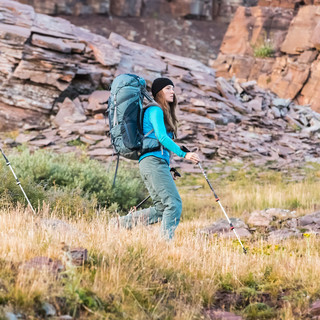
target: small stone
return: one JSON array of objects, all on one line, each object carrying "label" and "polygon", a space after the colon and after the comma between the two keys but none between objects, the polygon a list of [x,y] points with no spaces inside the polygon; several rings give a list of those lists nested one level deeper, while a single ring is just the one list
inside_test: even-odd
[{"label": "small stone", "polygon": [[291,99],[286,99],[276,98],[272,100],[273,107],[274,106],[279,108],[284,107],[289,107],[290,103],[291,103]]},{"label": "small stone", "polygon": [[275,118],[280,118],[281,116],[281,114],[278,108],[276,107],[272,107],[271,110],[272,108],[272,112]]},{"label": "small stone", "polygon": [[88,260],[88,253],[87,249],[79,247],[80,248],[70,248],[67,246],[64,247],[67,255],[70,259],[72,263],[73,264],[77,266],[81,266],[82,264]]},{"label": "small stone", "polygon": [[273,220],[271,215],[269,215],[264,212],[258,211],[256,211],[251,213],[249,218],[248,220],[248,224],[255,227],[268,227],[271,221]]},{"label": "small stone", "polygon": [[270,232],[268,238],[270,240],[278,241],[287,239],[292,238],[302,238],[302,234],[299,230],[295,229],[291,229],[285,228],[283,229],[282,229]]},{"label": "small stone", "polygon": [[320,300],[316,300],[311,306],[309,310],[309,313],[314,316],[319,316],[320,314]]},{"label": "small stone", "polygon": [[[217,234],[222,237],[236,237],[233,231],[230,230],[230,226],[227,220],[221,219],[219,220],[213,224],[200,230],[201,235],[202,234],[206,234],[208,235]],[[233,225],[235,229],[235,230],[240,237],[250,237],[252,236],[248,229],[250,229],[248,227],[241,219],[237,218],[230,218],[230,220]]]},{"label": "small stone", "polygon": [[11,312],[5,312],[5,319],[8,320],[18,320],[17,316],[13,313]]},{"label": "small stone", "polygon": [[42,309],[44,310],[45,314],[47,317],[50,316],[55,316],[56,314],[56,309],[53,307],[54,306],[46,302],[42,305]]},{"label": "small stone", "polygon": [[28,271],[33,271],[31,270],[40,271],[45,271],[49,272],[54,275],[56,275],[63,270],[64,270],[64,266],[62,264],[60,260],[52,260],[51,258],[39,256],[31,259],[28,261],[23,263],[20,267],[21,270]]},{"label": "small stone", "polygon": [[206,310],[205,313],[209,318],[211,320],[240,320],[244,319],[240,316],[237,316],[237,315],[233,313],[220,310]]}]

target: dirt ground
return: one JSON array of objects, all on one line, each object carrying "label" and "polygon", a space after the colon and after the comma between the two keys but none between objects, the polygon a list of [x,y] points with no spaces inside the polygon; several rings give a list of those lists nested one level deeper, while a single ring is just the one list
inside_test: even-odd
[{"label": "dirt ground", "polygon": [[126,18],[110,17],[99,15],[91,16],[61,16],[77,26],[80,26],[88,29],[92,32],[108,37],[112,31],[117,33],[129,40],[149,46],[160,50],[195,59],[207,64],[210,59],[215,59],[218,53],[224,35],[228,26],[227,22],[216,20],[211,21],[199,20],[173,19],[170,17],[162,17],[161,19],[151,18],[144,18],[130,17]]}]

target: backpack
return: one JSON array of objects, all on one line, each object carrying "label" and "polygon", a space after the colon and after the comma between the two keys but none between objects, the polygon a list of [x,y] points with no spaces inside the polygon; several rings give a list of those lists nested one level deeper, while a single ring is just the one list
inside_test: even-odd
[{"label": "backpack", "polygon": [[[160,106],[151,98],[146,89],[146,83],[144,79],[134,74],[121,74],[113,80],[111,87],[111,94],[108,103],[108,114],[111,142],[118,156],[115,177],[116,176],[120,155],[126,158],[134,160],[138,160],[142,154],[160,149],[160,144],[158,140],[153,138],[147,137],[154,131],[152,130],[143,136],[143,119],[144,113],[149,106]],[[149,102],[144,108],[143,103],[145,96]]]}]

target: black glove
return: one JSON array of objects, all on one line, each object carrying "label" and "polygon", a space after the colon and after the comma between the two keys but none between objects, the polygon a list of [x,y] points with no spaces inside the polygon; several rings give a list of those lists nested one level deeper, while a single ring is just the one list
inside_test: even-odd
[{"label": "black glove", "polygon": [[180,149],[185,152],[190,152],[190,150],[185,146],[181,146]]},{"label": "black glove", "polygon": [[172,171],[175,178],[177,177],[181,177],[181,175],[175,168],[171,168],[170,171],[171,173]]}]

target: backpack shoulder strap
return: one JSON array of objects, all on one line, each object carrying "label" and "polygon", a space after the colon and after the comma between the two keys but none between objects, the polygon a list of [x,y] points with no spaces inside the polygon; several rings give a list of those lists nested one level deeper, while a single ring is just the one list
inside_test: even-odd
[{"label": "backpack shoulder strap", "polygon": [[146,111],[146,109],[152,106],[158,107],[162,109],[160,105],[158,103],[154,101],[153,101],[151,102],[150,102],[145,106],[143,108],[144,111]]}]

